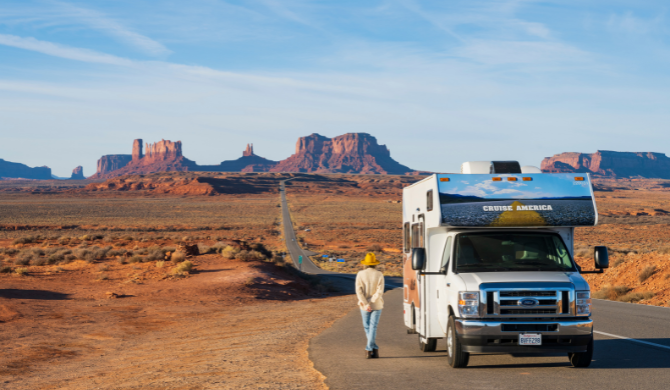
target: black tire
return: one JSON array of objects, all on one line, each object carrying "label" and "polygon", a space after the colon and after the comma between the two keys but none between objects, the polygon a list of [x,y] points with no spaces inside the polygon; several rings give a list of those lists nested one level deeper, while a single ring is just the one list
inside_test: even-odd
[{"label": "black tire", "polygon": [[594,344],[593,337],[589,342],[587,346],[587,351],[580,353],[568,353],[569,360],[573,367],[580,368],[585,368],[590,366],[592,360],[593,354]]},{"label": "black tire", "polygon": [[435,352],[437,345],[437,339],[432,338],[428,338],[424,344],[421,340],[421,335],[419,335],[419,347],[422,352]]},{"label": "black tire", "polygon": [[469,353],[463,352],[462,350],[462,346],[456,332],[455,325],[454,317],[450,316],[449,318],[446,338],[447,344],[448,362],[451,367],[456,368],[463,368],[467,366],[469,361]]}]

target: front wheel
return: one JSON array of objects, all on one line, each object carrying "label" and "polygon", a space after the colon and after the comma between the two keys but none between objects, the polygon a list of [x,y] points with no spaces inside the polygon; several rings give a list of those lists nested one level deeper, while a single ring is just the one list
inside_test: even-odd
[{"label": "front wheel", "polygon": [[423,342],[422,337],[423,336],[419,335],[419,346],[421,351],[424,352],[435,352],[437,344],[437,339],[431,338],[427,338],[425,342]]},{"label": "front wheel", "polygon": [[573,367],[580,368],[585,368],[590,366],[592,360],[594,343],[593,338],[589,342],[587,346],[587,351],[579,353],[568,353],[569,360]]},{"label": "front wheel", "polygon": [[463,368],[467,366],[469,361],[469,353],[463,352],[461,343],[457,335],[455,328],[455,324],[454,317],[450,316],[449,318],[446,338],[447,344],[448,362],[451,367],[456,368]]}]

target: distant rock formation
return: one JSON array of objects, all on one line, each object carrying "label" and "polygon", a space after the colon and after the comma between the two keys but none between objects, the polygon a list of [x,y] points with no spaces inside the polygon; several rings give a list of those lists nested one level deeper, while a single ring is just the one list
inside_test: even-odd
[{"label": "distant rock formation", "polygon": [[144,157],[142,147],[143,149],[142,139],[137,139],[133,141],[132,158],[133,161],[137,161],[143,158]]},{"label": "distant rock formation", "polygon": [[101,172],[100,167],[100,160],[98,163],[99,168],[97,173],[90,178],[96,179],[105,178],[110,178],[119,176],[137,174],[145,174],[157,172],[182,171],[189,171],[198,170],[196,163],[183,157],[181,145],[181,141],[174,142],[167,140],[162,140],[153,144],[145,143],[146,148],[143,152],[143,139],[136,139],[133,143],[132,155],[116,155],[129,157],[129,161],[120,168],[111,171]]},{"label": "distant rock formation", "polygon": [[98,162],[98,169],[91,179],[107,179],[124,175],[145,174],[156,172],[182,171],[229,172],[293,172],[326,173],[389,174],[401,174],[412,173],[411,169],[393,160],[387,147],[378,144],[376,138],[366,133],[349,133],[332,139],[316,134],[299,138],[296,148],[296,153],[287,159],[279,162],[273,161],[254,154],[253,144],[247,144],[241,158],[224,161],[217,165],[200,165],[182,156],[182,143],[162,140],[153,144],[145,143],[143,149],[143,142],[140,138],[133,141],[132,155],[112,155],[104,156]]},{"label": "distant rock formation", "polygon": [[213,166],[199,166],[198,170],[207,171],[232,172],[267,172],[278,164],[276,161],[269,160],[254,154],[253,148],[253,144],[247,144],[247,146],[243,153],[241,158],[234,160],[223,161],[219,165]]},{"label": "distant rock formation", "polygon": [[95,179],[106,177],[110,173],[114,171],[118,170],[124,167],[132,161],[132,155],[124,154],[118,154],[116,155],[107,155],[103,156],[98,160],[96,173],[90,178]]},{"label": "distant rock formation", "polygon": [[393,174],[405,174],[413,170],[392,159],[388,148],[384,145],[379,145],[375,137],[366,133],[348,133],[331,139],[315,133],[309,136],[299,138],[296,147],[296,153],[285,160],[280,162],[269,171],[274,172],[302,172],[325,173]]},{"label": "distant rock formation", "polygon": [[576,153],[562,153],[543,159],[541,167],[543,172],[553,173],[566,172],[589,173],[599,176],[625,178],[637,177],[670,179],[670,159],[664,153],[598,151],[592,154]]},{"label": "distant rock formation", "polygon": [[81,166],[79,166],[74,169],[70,178],[72,180],[84,180],[85,178],[83,172],[83,167]]},{"label": "distant rock formation", "polygon": [[243,157],[249,157],[254,156],[253,148],[253,144],[247,144],[247,146],[244,152],[243,153]]},{"label": "distant rock formation", "polygon": [[51,169],[47,166],[31,168],[24,164],[11,162],[0,159],[0,178],[18,178],[31,179],[48,180],[52,179]]}]

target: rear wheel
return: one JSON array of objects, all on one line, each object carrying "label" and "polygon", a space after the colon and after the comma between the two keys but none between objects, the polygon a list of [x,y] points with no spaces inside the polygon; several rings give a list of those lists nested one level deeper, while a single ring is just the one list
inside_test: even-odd
[{"label": "rear wheel", "polygon": [[437,339],[431,338],[425,339],[424,343],[420,334],[419,336],[419,346],[421,351],[424,352],[434,352],[436,349],[437,343]]},{"label": "rear wheel", "polygon": [[462,350],[462,346],[457,336],[455,328],[455,324],[454,317],[450,316],[449,318],[446,338],[447,344],[448,362],[451,367],[456,368],[463,368],[467,366],[469,361],[469,353],[463,352]]},{"label": "rear wheel", "polygon": [[580,353],[568,353],[569,360],[573,367],[580,368],[585,368],[590,366],[592,360],[593,354],[593,346],[594,342],[592,337],[587,346],[587,351]]}]

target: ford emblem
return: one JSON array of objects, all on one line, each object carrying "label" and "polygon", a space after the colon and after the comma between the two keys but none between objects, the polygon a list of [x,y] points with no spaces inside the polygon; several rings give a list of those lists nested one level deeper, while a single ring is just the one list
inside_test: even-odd
[{"label": "ford emblem", "polygon": [[519,300],[517,304],[518,306],[527,307],[534,307],[538,305],[539,305],[539,301],[537,299],[531,298],[525,298],[520,300]]}]

